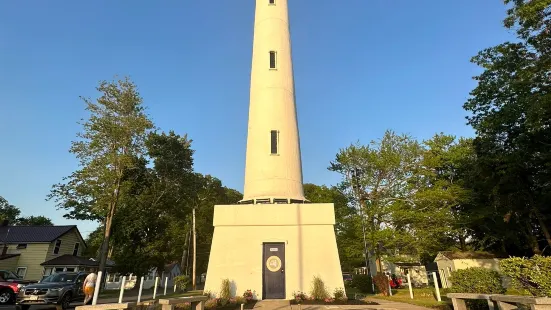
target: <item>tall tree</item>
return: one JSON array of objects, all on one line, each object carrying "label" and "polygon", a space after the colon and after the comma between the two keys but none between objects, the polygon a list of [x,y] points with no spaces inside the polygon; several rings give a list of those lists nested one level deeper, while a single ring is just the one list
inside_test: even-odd
[{"label": "tall tree", "polygon": [[6,199],[1,196],[0,197],[0,217],[2,221],[7,220],[11,223],[14,223],[18,219],[21,212],[20,209],[13,205],[9,203]]},{"label": "tall tree", "polygon": [[19,208],[15,206],[10,204],[6,199],[0,196],[0,221],[7,220],[10,225],[21,226],[23,225],[28,226],[53,226],[52,220],[44,216],[34,216],[20,217],[21,212]]},{"label": "tall tree", "polygon": [[[482,51],[471,60],[485,70],[475,78],[478,84],[463,107],[472,114],[467,119],[476,131],[477,136],[474,141],[479,177],[485,181],[475,183],[477,192],[485,192],[488,196],[478,195],[481,207],[487,208],[488,220],[499,224],[499,230],[486,230],[488,247],[499,248],[522,255],[541,252],[544,247],[551,248],[551,182],[551,110],[551,17],[551,0],[504,0],[510,7],[504,26],[517,32],[518,42],[507,42]],[[514,231],[514,235],[500,234],[504,231]]]},{"label": "tall tree", "polygon": [[391,131],[386,131],[383,137],[378,141],[373,141],[368,145],[355,144],[339,151],[335,160],[331,162],[329,170],[342,174],[342,187],[355,203],[362,219],[366,222],[365,226],[369,247],[374,250],[378,258],[390,248],[408,250],[410,243],[404,238],[395,238],[397,234],[406,228],[393,226],[393,222],[391,210],[394,204],[411,203],[413,192],[408,184],[418,166],[422,149],[419,143],[409,136],[405,135],[398,135]]},{"label": "tall tree", "polygon": [[363,253],[363,247],[361,231],[356,210],[349,202],[349,198],[336,186],[327,187],[326,185],[320,186],[313,184],[304,184],[304,192],[307,199],[313,203],[333,203],[335,211],[335,232],[341,263],[343,270],[351,270],[355,267],[360,267],[364,264]]},{"label": "tall tree", "polygon": [[137,167],[141,162],[135,159],[144,155],[144,141],[149,130],[153,129],[153,124],[145,113],[142,99],[139,94],[135,84],[128,78],[124,79],[110,82],[102,81],[97,88],[101,95],[94,101],[90,99],[81,97],[86,106],[86,110],[90,113],[89,119],[82,123],[83,131],[77,134],[78,139],[72,142],[70,150],[79,160],[79,169],[62,180],[65,182],[54,185],[47,199],[54,199],[58,207],[67,210],[66,218],[97,220],[104,223],[104,239],[100,253],[100,271],[104,271],[108,252],[110,235],[113,221],[123,191],[129,186],[131,181],[125,179],[125,174]]}]

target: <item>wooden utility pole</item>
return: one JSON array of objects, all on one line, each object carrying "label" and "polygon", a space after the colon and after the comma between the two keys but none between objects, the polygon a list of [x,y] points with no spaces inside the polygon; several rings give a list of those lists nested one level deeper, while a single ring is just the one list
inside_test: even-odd
[{"label": "wooden utility pole", "polygon": [[196,290],[196,242],[196,238],[195,219],[195,208],[193,208],[192,216],[192,220],[193,248],[193,257],[192,276],[192,286],[193,290]]}]

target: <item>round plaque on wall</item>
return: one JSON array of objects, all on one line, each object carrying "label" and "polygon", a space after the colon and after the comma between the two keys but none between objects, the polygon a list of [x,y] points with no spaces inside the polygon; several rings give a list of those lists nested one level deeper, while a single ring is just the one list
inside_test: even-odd
[{"label": "round plaque on wall", "polygon": [[281,268],[281,261],[279,257],[275,256],[271,256],[267,259],[266,264],[266,266],[268,270],[272,272],[276,272],[280,270]]}]

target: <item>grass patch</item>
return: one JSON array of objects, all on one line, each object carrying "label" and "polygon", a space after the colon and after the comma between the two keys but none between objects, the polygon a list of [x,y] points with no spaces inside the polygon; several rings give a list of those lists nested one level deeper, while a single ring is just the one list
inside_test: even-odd
[{"label": "grass patch", "polygon": [[437,302],[434,290],[429,288],[421,289],[413,289],[414,297],[413,299],[410,298],[409,289],[392,289],[393,296],[386,296],[378,295],[372,296],[375,298],[411,304],[425,307],[429,308],[445,310],[453,310],[450,300],[443,294],[441,294],[442,302]]}]

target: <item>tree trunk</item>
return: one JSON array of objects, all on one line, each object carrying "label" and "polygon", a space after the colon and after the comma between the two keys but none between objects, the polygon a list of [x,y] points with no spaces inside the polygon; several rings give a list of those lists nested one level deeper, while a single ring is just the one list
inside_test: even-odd
[{"label": "tree trunk", "polygon": [[[188,244],[189,236],[189,232],[190,231],[186,232],[184,248],[183,253],[181,260],[181,265],[182,271],[186,270],[187,268],[187,258]],[[187,274],[187,270],[185,273]]]},{"label": "tree trunk", "polygon": [[102,277],[101,284],[104,280],[106,275],[105,271],[106,267],[106,262],[109,249],[109,242],[111,231],[112,222],[114,217],[116,208],[118,201],[120,186],[120,178],[117,182],[114,193],[114,198],[109,207],[109,211],[106,218],[105,225],[104,237],[104,241],[101,248],[100,255],[99,269],[102,273]]},{"label": "tree trunk", "polygon": [[537,219],[542,231],[549,246],[551,246],[551,235],[548,229],[544,220],[540,214],[536,209],[535,211],[535,215]]}]

